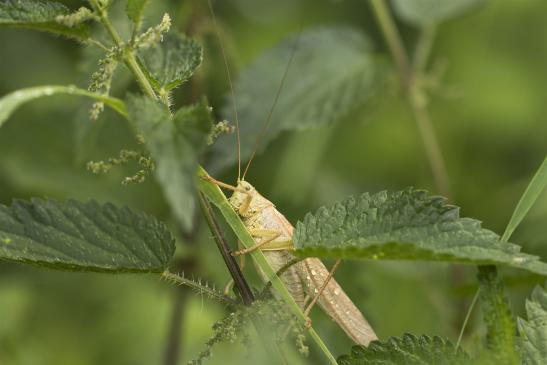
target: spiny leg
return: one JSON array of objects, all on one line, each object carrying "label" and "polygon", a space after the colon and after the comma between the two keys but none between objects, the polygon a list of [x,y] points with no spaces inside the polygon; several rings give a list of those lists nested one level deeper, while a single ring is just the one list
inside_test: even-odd
[{"label": "spiny leg", "polygon": [[[254,230],[249,230],[249,233],[254,237],[262,238],[262,240],[254,245],[250,247],[242,249],[232,253],[232,255],[237,256],[249,253],[254,251],[260,248],[266,249],[266,245],[271,243],[282,235],[280,232],[275,230],[261,229],[256,229]],[[275,244],[269,245],[268,249],[284,249],[292,244],[292,240],[287,240],[280,242],[275,242]]]},{"label": "spiny leg", "polygon": [[306,308],[303,313],[306,318],[306,327],[309,328],[311,327],[311,319],[309,316],[311,310],[318,300],[326,288],[329,282],[338,268],[341,263],[341,259],[338,259],[333,266],[317,293],[313,298],[311,302]]}]

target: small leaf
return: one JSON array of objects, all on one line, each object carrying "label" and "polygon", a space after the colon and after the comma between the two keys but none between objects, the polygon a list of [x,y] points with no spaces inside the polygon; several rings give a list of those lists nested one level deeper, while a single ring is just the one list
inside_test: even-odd
[{"label": "small leaf", "polygon": [[164,225],[152,217],[142,213],[136,213],[126,208],[118,208],[111,204],[100,205],[94,201],[83,203],[72,200],[65,203],[61,203],[50,200],[32,199],[31,202],[15,201],[11,207],[0,205],[0,258],[12,261],[47,266],[57,269],[81,271],[130,272],[158,272],[165,269],[174,252],[174,240]]},{"label": "small leaf", "polygon": [[436,336],[432,338],[427,336],[423,336],[417,337],[410,334],[406,334],[399,338],[392,338],[386,342],[372,341],[368,347],[358,346],[354,346],[350,354],[339,357],[337,362],[341,365],[421,365],[429,364],[444,365],[468,365],[473,363],[469,357],[461,348],[456,349],[452,343],[446,340]]},{"label": "small leaf", "polygon": [[126,7],[126,12],[128,16],[135,25],[140,26],[144,15],[144,11],[146,7],[150,2],[150,0],[128,0]]},{"label": "small leaf", "polygon": [[524,218],[539,196],[542,191],[544,190],[547,185],[547,157],[546,157],[527,187],[517,205],[502,237],[501,241],[507,241],[516,228]]},{"label": "small leaf", "polygon": [[460,16],[474,8],[486,2],[485,0],[392,0],[393,7],[398,16],[409,23],[417,26],[435,24],[456,17]]},{"label": "small leaf", "polygon": [[156,90],[163,89],[167,91],[174,89],[191,77],[196,69],[201,64],[202,58],[202,48],[197,42],[179,33],[171,32],[164,35],[163,42],[153,47],[143,49],[139,51],[141,62],[145,67],[148,72],[148,77]]},{"label": "small leaf", "polygon": [[[362,31],[346,27],[315,28],[284,41],[265,53],[242,72],[234,86],[237,101],[241,142],[241,153],[244,160],[250,156],[278,91],[286,68],[294,50],[294,55],[267,133],[262,140],[261,149],[284,130],[301,130],[333,122],[345,116],[353,109],[369,100],[377,88],[382,68],[374,56],[370,42]],[[213,147],[215,158],[211,166],[212,170],[222,169],[236,160],[235,137],[221,136]],[[231,99],[227,99],[222,111],[222,117],[236,124]]]},{"label": "small leaf", "polygon": [[500,364],[520,364],[518,353],[516,351],[515,340],[516,328],[514,320],[507,297],[504,291],[504,286],[502,281],[497,274],[497,270],[495,266],[489,265],[487,266],[480,266],[477,277],[480,285],[480,299],[483,318],[487,328],[486,339],[487,347],[490,353],[490,358]]},{"label": "small leaf", "polygon": [[189,229],[191,227],[196,204],[194,180],[197,167],[198,156],[205,146],[212,127],[211,111],[205,101],[189,106],[181,108],[173,117],[163,105],[146,97],[131,95],[128,99],[130,118],[134,123],[138,132],[143,135],[147,146],[157,165],[155,172],[158,180],[163,188],[164,194],[173,211],[185,229]]},{"label": "small leaf", "polygon": [[547,276],[547,264],[540,261],[538,257],[519,252],[520,247],[514,244],[499,242],[499,236],[492,231],[482,228],[479,221],[469,218],[459,218],[459,207],[444,204],[444,198],[428,196],[426,192],[409,188],[398,192],[382,192],[372,195],[366,193],[357,198],[351,197],[328,208],[322,207],[314,214],[308,214],[302,222],[298,222],[293,238],[298,256],[304,256],[355,259],[441,261],[445,262],[471,264],[499,264],[527,270]]},{"label": "small leaf", "polygon": [[57,2],[42,0],[2,0],[0,3],[0,26],[6,26],[26,28],[49,32],[81,40],[86,40],[89,36],[89,28],[84,24],[78,24],[72,27],[62,24],[56,21],[57,16],[65,16],[71,14],[71,10],[62,4]]},{"label": "small leaf", "polygon": [[38,98],[58,94],[63,94],[85,96],[104,103],[119,113],[123,116],[127,117],[127,112],[124,104],[122,100],[104,95],[91,92],[71,86],[62,86],[51,85],[47,86],[32,87],[19,90],[6,95],[0,99],[0,127],[20,105]]},{"label": "small leaf", "polygon": [[531,299],[526,301],[526,306],[527,320],[520,318],[518,320],[518,327],[522,339],[523,361],[523,365],[539,365],[544,364],[547,357],[547,291],[538,285],[532,293]]}]

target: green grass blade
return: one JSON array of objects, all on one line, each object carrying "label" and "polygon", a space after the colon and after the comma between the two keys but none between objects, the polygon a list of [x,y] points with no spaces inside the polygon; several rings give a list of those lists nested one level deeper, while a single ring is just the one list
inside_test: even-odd
[{"label": "green grass blade", "polygon": [[501,239],[502,242],[507,242],[514,231],[524,218],[547,184],[547,157],[546,157],[529,184],[517,205]]}]

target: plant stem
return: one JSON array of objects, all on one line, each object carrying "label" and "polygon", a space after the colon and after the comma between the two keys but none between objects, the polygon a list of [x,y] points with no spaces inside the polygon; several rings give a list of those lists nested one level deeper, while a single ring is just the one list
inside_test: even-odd
[{"label": "plant stem", "polygon": [[254,300],[254,296],[237,263],[231,253],[228,245],[215,218],[210,204],[203,195],[203,193],[199,192],[199,199],[202,210],[210,229],[213,234],[216,244],[231,275],[235,285],[242,300],[246,306],[250,306]]},{"label": "plant stem", "polygon": [[90,0],[93,7],[94,7],[101,22],[111,37],[117,47],[123,50],[122,55],[125,64],[134,75],[145,94],[154,99],[158,99],[152,86],[141,69],[136,60],[133,49],[127,47],[122,39],[108,18],[108,15],[104,8],[101,7],[97,0]]},{"label": "plant stem", "polygon": [[435,133],[427,107],[426,95],[419,81],[427,62],[434,39],[435,26],[424,28],[418,44],[414,62],[410,64],[408,55],[385,0],[371,0],[371,5],[382,31],[398,70],[402,87],[417,125],[425,150],[437,191],[450,199],[449,181],[441,149]]},{"label": "plant stem", "polygon": [[166,270],[161,274],[161,277],[176,284],[181,285],[185,285],[195,290],[199,293],[204,294],[220,303],[228,305],[232,305],[236,303],[232,298],[225,296],[213,289],[207,286],[201,284],[177,274],[169,272],[170,271]]}]

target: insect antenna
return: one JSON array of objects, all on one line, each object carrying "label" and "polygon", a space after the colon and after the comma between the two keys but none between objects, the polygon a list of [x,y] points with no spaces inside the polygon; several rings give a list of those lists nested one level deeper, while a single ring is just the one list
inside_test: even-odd
[{"label": "insect antenna", "polygon": [[225,67],[226,71],[228,84],[230,89],[232,109],[236,125],[237,150],[238,168],[238,177],[237,181],[240,181],[241,175],[241,146],[239,124],[236,97],[233,85],[225,49],[218,29],[215,12],[214,11],[211,0],[208,0],[208,5],[212,20],[215,33],[219,43],[221,52]]},{"label": "insect antenna", "polygon": [[292,62],[298,46],[300,38],[301,30],[299,30],[290,55],[289,59],[285,68],[284,73],[270,109],[268,115],[262,128],[260,133],[257,138],[250,158],[247,164],[243,173],[242,179],[244,180],[246,175],[253,160],[255,156],[262,139],[266,133],[271,123],[272,117],[274,111],[278,101],[289,71]]}]

